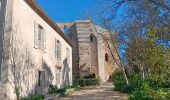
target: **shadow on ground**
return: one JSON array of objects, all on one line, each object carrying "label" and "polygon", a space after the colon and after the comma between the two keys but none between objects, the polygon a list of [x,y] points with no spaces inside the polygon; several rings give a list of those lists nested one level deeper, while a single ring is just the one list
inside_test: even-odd
[{"label": "shadow on ground", "polygon": [[88,89],[76,91],[70,94],[69,96],[60,98],[56,100],[128,100],[128,96],[127,94],[123,94],[119,92],[113,91],[113,86],[110,84],[104,84],[104,85],[96,87],[90,88],[86,88]]}]

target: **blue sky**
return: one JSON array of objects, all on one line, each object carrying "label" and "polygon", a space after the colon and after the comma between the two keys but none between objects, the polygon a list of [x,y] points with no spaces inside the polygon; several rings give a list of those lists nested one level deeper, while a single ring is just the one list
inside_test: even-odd
[{"label": "blue sky", "polygon": [[57,22],[69,22],[79,19],[84,19],[84,17],[89,9],[94,5],[95,1],[96,0],[36,0],[36,1],[53,20]]}]

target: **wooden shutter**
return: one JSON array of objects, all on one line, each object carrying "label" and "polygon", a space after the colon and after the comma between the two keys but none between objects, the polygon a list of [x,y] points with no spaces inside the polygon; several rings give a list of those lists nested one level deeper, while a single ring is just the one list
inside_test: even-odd
[{"label": "wooden shutter", "polygon": [[34,48],[36,48],[37,50],[38,46],[38,25],[36,21],[34,23]]},{"label": "wooden shutter", "polygon": [[59,59],[59,41],[57,39],[56,51],[57,55],[57,59]]},{"label": "wooden shutter", "polygon": [[57,59],[57,39],[55,37],[55,56]]},{"label": "wooden shutter", "polygon": [[61,60],[62,56],[62,50],[61,52],[62,45],[60,41],[59,43],[59,57]]},{"label": "wooden shutter", "polygon": [[70,55],[69,50],[67,47],[66,50],[67,62],[70,63],[70,56],[69,53]]},{"label": "wooden shutter", "polygon": [[47,42],[46,31],[47,30],[43,29],[43,50],[46,54],[47,50]]}]

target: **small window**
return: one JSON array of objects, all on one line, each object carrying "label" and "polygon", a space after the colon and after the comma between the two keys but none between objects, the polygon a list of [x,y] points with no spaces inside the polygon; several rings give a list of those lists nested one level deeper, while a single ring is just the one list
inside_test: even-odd
[{"label": "small window", "polygon": [[108,55],[106,52],[105,57],[105,61],[108,61],[109,60]]},{"label": "small window", "polygon": [[93,36],[90,36],[90,42],[93,42],[94,40]]}]

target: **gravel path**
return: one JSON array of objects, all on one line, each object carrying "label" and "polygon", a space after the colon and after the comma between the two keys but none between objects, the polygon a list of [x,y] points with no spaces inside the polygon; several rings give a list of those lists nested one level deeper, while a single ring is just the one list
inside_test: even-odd
[{"label": "gravel path", "polygon": [[119,92],[113,91],[113,87],[112,84],[108,83],[106,84],[105,84],[101,86],[94,87],[88,88],[81,90],[72,92],[69,96],[60,98],[55,99],[57,100],[128,100],[128,96],[127,94],[123,94]]}]

